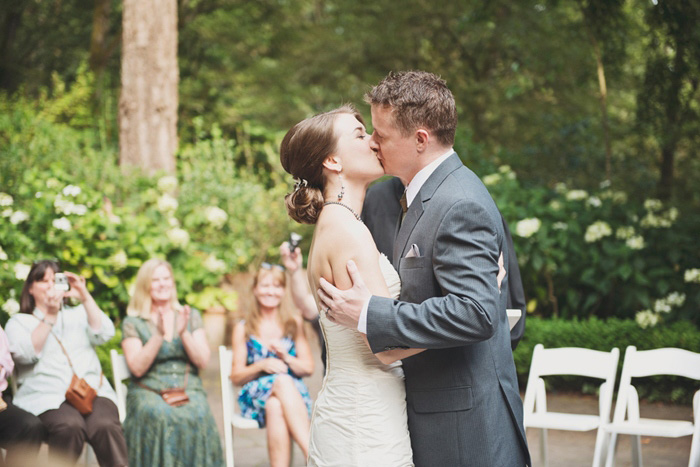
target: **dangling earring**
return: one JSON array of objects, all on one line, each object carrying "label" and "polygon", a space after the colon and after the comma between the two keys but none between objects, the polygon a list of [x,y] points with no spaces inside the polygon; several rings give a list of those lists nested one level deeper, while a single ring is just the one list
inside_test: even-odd
[{"label": "dangling earring", "polygon": [[340,173],[338,173],[339,178],[341,183],[341,190],[339,194],[337,196],[337,200],[340,201],[341,201],[345,193],[344,191],[345,189],[342,179],[342,178],[340,175]]}]

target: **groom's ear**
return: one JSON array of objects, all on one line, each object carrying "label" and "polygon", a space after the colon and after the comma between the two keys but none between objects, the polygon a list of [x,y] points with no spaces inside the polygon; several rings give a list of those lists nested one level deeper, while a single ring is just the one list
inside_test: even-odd
[{"label": "groom's ear", "polygon": [[335,156],[328,156],[323,162],[323,167],[331,171],[340,173],[342,170],[342,165],[339,159]]},{"label": "groom's ear", "polygon": [[420,128],[415,131],[415,136],[416,148],[418,152],[424,151],[427,147],[431,137],[430,133],[426,129]]}]

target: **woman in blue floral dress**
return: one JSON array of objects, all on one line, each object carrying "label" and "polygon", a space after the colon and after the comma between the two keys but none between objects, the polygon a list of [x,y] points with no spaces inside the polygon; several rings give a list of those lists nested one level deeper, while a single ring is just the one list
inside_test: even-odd
[{"label": "woman in blue floral dress", "polygon": [[[134,293],[122,325],[123,331],[122,346],[127,364],[133,376],[128,390],[126,416],[124,427],[130,467],[175,466],[220,467],[224,463],[219,434],[198,373],[209,361],[210,352],[199,312],[178,304],[171,265],[163,260],[152,259],[143,264],[137,275]],[[165,402],[159,391],[184,387],[189,400],[185,405],[172,406]]]},{"label": "woman in blue floral dress", "polygon": [[238,398],[242,415],[256,420],[261,427],[267,427],[268,450],[272,467],[289,465],[292,439],[298,444],[306,458],[308,454],[311,402],[308,390],[300,378],[311,374],[314,366],[312,355],[304,330],[301,317],[293,314],[281,305],[285,292],[285,275],[282,267],[263,264],[255,276],[253,288],[256,304],[249,312],[246,320],[237,323],[233,331],[233,360],[231,376],[233,383],[242,387]]}]

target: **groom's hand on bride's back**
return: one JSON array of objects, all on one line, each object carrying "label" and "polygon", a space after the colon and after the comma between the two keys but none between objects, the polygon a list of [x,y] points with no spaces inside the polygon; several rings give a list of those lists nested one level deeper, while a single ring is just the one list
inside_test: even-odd
[{"label": "groom's hand on bride's back", "polygon": [[318,295],[322,305],[322,309],[325,310],[327,318],[333,322],[353,329],[357,329],[360,316],[363,308],[369,301],[372,295],[370,291],[364,282],[354,261],[351,260],[347,262],[347,270],[353,285],[350,289],[344,290],[340,290],[323,278],[320,279],[320,289],[318,289]]}]

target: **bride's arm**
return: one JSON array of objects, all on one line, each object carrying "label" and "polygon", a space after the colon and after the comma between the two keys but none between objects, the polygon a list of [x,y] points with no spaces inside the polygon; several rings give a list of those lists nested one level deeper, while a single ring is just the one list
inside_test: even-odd
[{"label": "bride's arm", "polygon": [[[379,264],[379,254],[369,232],[365,229],[354,231],[347,229],[343,243],[344,248],[336,254],[331,255],[330,262],[333,278],[325,278],[335,283],[336,287],[342,290],[352,288],[352,282],[347,271],[347,261],[352,259],[356,263],[359,272],[373,296],[391,297]],[[417,354],[426,349],[395,349],[374,354],[382,363],[389,364]],[[370,348],[366,335],[361,334],[365,344]]]}]

